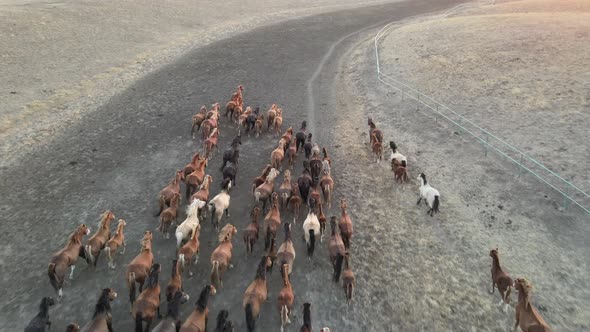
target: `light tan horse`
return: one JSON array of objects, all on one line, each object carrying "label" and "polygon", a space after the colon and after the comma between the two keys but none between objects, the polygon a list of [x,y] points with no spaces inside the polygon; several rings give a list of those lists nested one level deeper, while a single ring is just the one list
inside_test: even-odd
[{"label": "light tan horse", "polygon": [[283,121],[282,114],[283,110],[279,108],[276,112],[276,115],[273,121],[273,128],[276,136],[279,136],[282,130],[282,125]]},{"label": "light tan horse", "polygon": [[104,250],[108,260],[108,265],[111,269],[115,269],[115,265],[113,255],[116,254],[119,248],[123,248],[120,254],[125,254],[126,244],[124,234],[124,228],[126,225],[126,221],[122,219],[119,219],[117,228],[115,234],[106,244]]},{"label": "light tan horse", "polygon": [[210,276],[211,283],[218,289],[222,287],[222,280],[223,275],[228,268],[233,268],[233,265],[231,264],[233,247],[232,242],[233,235],[237,234],[237,230],[232,224],[226,224],[220,232],[218,238],[219,244],[211,255],[210,261],[212,265],[212,268]]},{"label": "light tan horse", "polygon": [[129,298],[132,306],[136,298],[136,283],[139,283],[139,292],[142,292],[144,283],[148,277],[150,269],[153,263],[152,240],[153,236],[151,231],[145,231],[143,238],[141,241],[141,249],[139,254],[131,261],[127,267],[126,278],[129,290]]},{"label": "light tan horse", "polygon": [[271,266],[271,261],[267,256],[263,256],[258,266],[254,281],[249,285],[244,294],[243,301],[243,306],[245,310],[247,329],[250,332],[255,330],[255,323],[260,313],[261,307],[264,302],[266,302],[268,294],[267,290],[266,269]]},{"label": "light tan horse", "polygon": [[101,251],[110,238],[111,233],[110,230],[110,223],[115,217],[112,212],[107,210],[101,216],[99,224],[99,227],[95,233],[89,238],[84,247],[85,258],[87,263],[96,267],[97,262]]},{"label": "light tan horse", "polygon": [[287,207],[287,204],[291,195],[292,188],[291,177],[291,172],[287,169],[284,174],[283,182],[281,184],[278,190],[281,210]]},{"label": "light tan horse", "polygon": [[282,163],[284,158],[285,148],[285,144],[284,140],[281,140],[278,145],[276,149],[272,151],[271,156],[271,163],[272,167],[278,170],[282,170]]},{"label": "light tan horse", "polygon": [[50,282],[53,287],[58,293],[58,300],[63,296],[63,287],[65,280],[65,275],[69,267],[71,270],[68,278],[73,279],[75,265],[79,256],[82,243],[82,237],[90,233],[90,229],[85,224],[81,224],[76,229],[69,237],[65,247],[53,255],[48,265],[48,274]]},{"label": "light tan horse", "polygon": [[548,324],[545,322],[536,309],[530,302],[530,297],[532,289],[532,284],[523,278],[517,278],[514,282],[513,287],[518,291],[519,295],[518,302],[515,309],[515,324],[513,330],[516,332],[518,325],[523,332],[548,332],[552,331]]}]

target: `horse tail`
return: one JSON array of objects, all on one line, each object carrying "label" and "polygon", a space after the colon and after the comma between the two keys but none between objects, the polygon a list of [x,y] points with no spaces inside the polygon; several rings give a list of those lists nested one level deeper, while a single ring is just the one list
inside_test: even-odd
[{"label": "horse tail", "polygon": [[333,281],[335,282],[339,282],[341,274],[342,268],[342,264],[344,256],[340,253],[337,253],[336,261],[334,262],[334,266]]},{"label": "horse tail", "polygon": [[260,196],[261,196],[260,192],[256,192],[254,189],[255,202],[258,203],[260,200]]},{"label": "horse tail", "polygon": [[143,319],[141,311],[136,313],[135,322],[135,332],[143,332]]},{"label": "horse tail", "polygon": [[135,301],[136,295],[135,274],[134,272],[130,272],[128,275],[127,281],[129,290],[129,299],[131,304],[133,304]]},{"label": "horse tail", "polygon": [[439,212],[439,206],[440,204],[439,197],[437,194],[434,198],[433,207],[432,205],[432,210],[437,213]]},{"label": "horse tail", "polygon": [[283,331],[283,327],[285,326],[288,319],[288,309],[286,305],[282,305],[281,308],[281,331]]},{"label": "horse tail", "polygon": [[330,186],[328,185],[326,186],[325,187],[323,191],[324,193],[324,200],[325,202],[329,202],[331,201],[330,198],[330,194],[331,194],[330,190]]},{"label": "horse tail", "polygon": [[253,332],[255,329],[255,318],[254,318],[252,305],[251,303],[247,303],[245,308],[245,312],[247,327],[248,332]]},{"label": "horse tail", "polygon": [[308,247],[308,251],[307,252],[309,257],[311,258],[313,255],[315,248],[315,233],[313,229],[310,229],[309,232],[309,240],[310,240],[307,247]]},{"label": "horse tail", "polygon": [[181,268],[184,268],[185,264],[185,256],[184,254],[180,254],[179,253],[178,260],[177,264],[180,264]]},{"label": "horse tail", "polygon": [[87,245],[84,246],[85,259],[88,265],[94,264],[94,257],[92,254],[92,246],[87,244]]},{"label": "horse tail", "polygon": [[268,249],[270,245],[271,239],[271,233],[270,226],[267,226],[266,230],[265,239],[265,250],[269,250]]},{"label": "horse tail", "polygon": [[57,275],[56,272],[56,264],[54,263],[49,263],[48,268],[48,274],[50,282],[50,283],[55,290],[58,291],[59,288]]},{"label": "horse tail", "polygon": [[354,287],[352,283],[348,283],[346,287],[346,293],[347,305],[350,306],[350,303],[352,299],[353,295],[353,291]]},{"label": "horse tail", "polygon": [[504,297],[504,302],[508,304],[510,302],[510,298],[511,290],[512,288],[510,284],[508,284],[507,291]]},{"label": "horse tail", "polygon": [[219,289],[220,287],[221,282],[219,272],[219,261],[216,261],[216,260],[212,262],[213,267],[212,268],[210,276],[211,283],[214,285],[216,289]]},{"label": "horse tail", "polygon": [[106,255],[109,262],[112,263],[113,259],[111,255],[111,248],[109,246],[105,246],[104,250]]}]

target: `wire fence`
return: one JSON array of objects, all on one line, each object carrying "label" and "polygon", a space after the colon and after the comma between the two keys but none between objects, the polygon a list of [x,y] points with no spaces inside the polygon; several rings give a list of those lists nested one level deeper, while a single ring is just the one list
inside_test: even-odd
[{"label": "wire fence", "polygon": [[[562,207],[567,210],[571,203],[590,215],[590,195],[563,177],[553,171],[543,164],[465,117],[449,107],[437,101],[405,83],[382,72],[379,55],[379,40],[393,29],[400,26],[403,22],[392,22],[383,27],[374,38],[374,43],[376,60],[377,78],[384,84],[400,92],[402,100],[407,99],[416,101],[416,107],[432,113],[436,120],[446,121],[457,127],[459,131],[466,133],[484,146],[484,154],[488,156],[488,151],[492,151],[505,158],[518,167],[518,177],[526,173],[533,175],[534,177],[560,194],[563,200]],[[447,16],[461,7],[458,6],[443,15]]]}]

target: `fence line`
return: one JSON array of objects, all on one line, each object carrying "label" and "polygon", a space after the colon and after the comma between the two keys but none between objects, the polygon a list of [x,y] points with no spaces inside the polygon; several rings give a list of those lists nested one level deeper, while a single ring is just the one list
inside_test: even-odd
[{"label": "fence line", "polygon": [[[471,121],[447,106],[426,95],[418,90],[382,72],[379,55],[379,40],[394,28],[399,27],[400,22],[391,22],[383,27],[374,37],[374,45],[378,80],[392,88],[401,92],[401,98],[407,97],[416,101],[418,109],[422,104],[427,109],[433,112],[436,120],[438,116],[448,121],[475,138],[484,145],[486,157],[488,148],[511,161],[519,168],[519,177],[524,170],[533,175],[539,180],[561,194],[563,198],[563,207],[567,209],[569,201],[574,204],[590,215],[590,195],[563,177],[551,170],[540,162]],[[459,5],[442,15],[447,16],[460,7]],[[443,115],[443,110],[451,113]],[[531,165],[526,167],[525,162]],[[549,182],[553,180],[556,184]]]}]

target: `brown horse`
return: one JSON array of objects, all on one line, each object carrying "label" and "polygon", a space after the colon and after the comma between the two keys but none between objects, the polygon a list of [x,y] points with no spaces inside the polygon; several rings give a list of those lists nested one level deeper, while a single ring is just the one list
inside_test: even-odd
[{"label": "brown horse", "polygon": [[267,256],[263,256],[258,266],[254,281],[249,285],[244,294],[243,301],[243,305],[245,312],[247,328],[248,332],[254,332],[256,320],[260,313],[262,304],[266,302],[268,294],[267,291],[266,270],[271,265],[271,261]]},{"label": "brown horse", "polygon": [[158,196],[159,206],[159,210],[155,216],[159,216],[165,208],[170,205],[170,202],[175,193],[180,193],[180,181],[184,180],[184,175],[183,170],[177,171],[175,176],[171,183],[164,188],[160,191]]},{"label": "brown horse", "polygon": [[408,181],[408,175],[406,167],[403,166],[400,161],[394,158],[391,162],[391,165],[394,176],[395,181],[401,184],[403,184]]},{"label": "brown horse", "polygon": [[303,316],[304,324],[300,327],[300,332],[312,332],[311,315],[311,303],[304,303],[303,310]]},{"label": "brown horse", "polygon": [[276,136],[279,136],[282,130],[282,125],[283,121],[282,114],[283,110],[279,108],[276,113],[276,115],[273,122],[273,128]]},{"label": "brown horse", "polygon": [[276,149],[272,151],[271,156],[271,163],[272,167],[280,171],[282,170],[282,163],[284,159],[284,144],[285,144],[284,140],[281,140],[278,145]]},{"label": "brown horse", "polygon": [[342,211],[338,226],[340,230],[343,241],[347,250],[350,248],[350,242],[353,232],[353,225],[350,217],[346,210],[348,206],[347,207],[347,202],[345,199],[341,199],[340,203],[340,207]]},{"label": "brown horse", "polygon": [[90,233],[90,229],[85,224],[81,224],[76,229],[69,237],[65,247],[53,255],[48,265],[48,272],[49,280],[52,286],[58,293],[58,299],[61,299],[63,292],[63,287],[65,280],[65,276],[68,268],[72,268],[68,278],[73,279],[75,265],[80,254],[82,245],[82,237]]},{"label": "brown horse", "polygon": [[178,225],[177,218],[177,211],[181,197],[181,193],[175,193],[172,199],[171,198],[170,206],[163,211],[160,215],[160,223],[158,227],[158,230],[163,233],[166,239],[170,238],[169,237],[169,228],[173,221]]},{"label": "brown horse", "polygon": [[245,129],[247,124],[246,122],[247,118],[252,114],[252,107],[248,106],[244,112],[239,115],[237,122],[239,127],[244,127]]},{"label": "brown horse", "polygon": [[196,303],[196,308],[189,316],[182,325],[179,331],[182,332],[203,332],[207,331],[209,309],[207,307],[209,296],[216,294],[216,288],[212,285],[207,285],[202,290]]},{"label": "brown horse", "polygon": [[66,328],[66,332],[80,332],[80,326],[76,323],[70,323]]},{"label": "brown horse", "polygon": [[290,169],[293,169],[294,165],[296,161],[297,153],[297,142],[296,140],[292,140],[292,141],[287,152],[288,164]]},{"label": "brown horse", "polygon": [[331,234],[329,242],[329,250],[330,262],[332,263],[334,271],[333,276],[333,282],[339,282],[342,266],[342,260],[344,256],[346,250],[342,238],[338,232],[337,233],[336,217],[332,216],[330,221],[331,229]]},{"label": "brown horse", "polygon": [[308,196],[308,201],[307,203],[309,207],[312,200],[319,204],[322,203],[322,192],[319,181],[318,183],[313,184],[310,188]]},{"label": "brown horse", "polygon": [[320,186],[322,190],[323,196],[323,201],[328,204],[328,207],[331,208],[332,204],[332,196],[334,192],[334,188],[335,184],[333,179],[331,176],[331,171],[329,167],[329,162],[324,160],[323,163],[324,163],[323,172],[322,176],[320,180]]},{"label": "brown horse", "polygon": [[218,241],[219,239],[219,244],[211,255],[210,260],[212,267],[210,278],[212,284],[217,288],[221,288],[223,284],[221,280],[225,271],[229,268],[233,268],[233,265],[231,264],[233,247],[232,242],[233,235],[237,234],[237,229],[232,225],[228,223],[222,229],[219,234]]},{"label": "brown horse", "polygon": [[278,261],[282,264],[288,264],[288,274],[291,274],[294,261],[296,257],[296,254],[291,236],[291,224],[287,222],[282,225],[284,225],[285,239],[278,249],[277,256]]},{"label": "brown horse", "polygon": [[490,250],[489,254],[492,259],[492,266],[491,270],[492,280],[492,288],[491,292],[492,294],[495,290],[496,285],[501,295],[501,300],[498,305],[506,304],[507,306],[510,300],[511,287],[513,282],[509,275],[505,272],[503,270],[500,265],[498,252],[498,248]]},{"label": "brown horse", "polygon": [[199,152],[196,152],[191,159],[190,163],[184,166],[183,170],[183,174],[185,178],[191,173],[198,167],[198,163],[203,160],[200,157],[200,156]]},{"label": "brown horse", "polygon": [[287,207],[287,204],[291,195],[292,188],[291,179],[291,172],[287,169],[284,174],[283,182],[281,184],[278,190],[281,210]]},{"label": "brown horse", "polygon": [[149,332],[151,324],[155,317],[156,318],[161,319],[160,308],[160,297],[159,274],[161,271],[161,265],[155,262],[150,269],[147,281],[146,288],[142,291],[137,299],[134,303],[132,309],[132,316],[135,320],[135,329],[137,332],[142,331],[143,321],[147,323],[144,332]]},{"label": "brown horse", "polygon": [[232,118],[234,117],[234,113],[236,113],[236,110],[241,109],[243,106],[243,93],[244,89],[242,85],[239,85],[236,92],[232,94],[231,99],[226,105],[226,110],[225,117],[229,117]]},{"label": "brown horse", "polygon": [[197,114],[193,115],[192,120],[191,135],[194,140],[195,138],[195,127],[197,127],[197,131],[200,131],[200,128],[202,123],[205,119],[207,114],[207,108],[204,104]]},{"label": "brown horse", "polygon": [[113,255],[117,252],[119,248],[123,248],[120,254],[124,254],[126,248],[126,244],[124,236],[124,228],[126,225],[126,221],[122,219],[119,219],[117,228],[115,234],[106,244],[104,250],[108,260],[108,265],[111,269],[115,269],[115,267]]},{"label": "brown horse", "polygon": [[276,169],[272,168],[266,178],[264,183],[259,186],[254,190],[254,194],[256,203],[262,201],[263,205],[262,211],[264,212],[266,207],[267,202],[271,196],[272,193],[274,193],[274,179],[278,176],[280,172]]},{"label": "brown horse", "polygon": [[254,207],[251,213],[251,221],[246,228],[244,232],[243,238],[246,248],[246,255],[252,254],[254,244],[258,241],[259,233],[259,228],[258,220],[261,210],[259,207]]},{"label": "brown horse", "polygon": [[[322,162],[328,162],[328,164],[331,168],[332,164],[332,162],[328,155],[327,149],[324,147],[322,148],[323,156]],[[325,172],[325,169],[324,170]]]},{"label": "brown horse", "polygon": [[209,198],[209,190],[210,186],[213,181],[213,179],[211,175],[206,175],[199,189],[196,193],[191,196],[190,201],[191,203],[194,199],[198,199],[201,200],[205,202],[208,202]]},{"label": "brown horse", "polygon": [[273,273],[272,272],[277,255],[276,246],[276,237],[277,236],[273,235],[270,240],[270,244],[268,249],[266,252],[266,256],[270,259],[271,263],[267,270],[269,273]]},{"label": "brown horse", "polygon": [[532,289],[532,284],[523,278],[517,278],[514,282],[513,287],[519,292],[518,301],[515,310],[515,315],[516,321],[513,330],[516,331],[518,325],[523,332],[548,332],[552,331],[548,324],[545,322],[536,309],[530,302],[530,297]]},{"label": "brown horse", "polygon": [[91,321],[86,324],[81,330],[83,332],[109,332],[113,331],[112,324],[111,306],[111,302],[117,298],[117,294],[114,289],[110,288],[104,288],[102,291],[96,304],[94,313]]},{"label": "brown horse", "polygon": [[218,127],[219,115],[218,109],[217,108],[217,104],[215,104],[213,109],[207,113],[206,120],[204,120],[201,126],[202,130],[201,131],[201,140],[204,141],[208,138],[214,129]]},{"label": "brown horse", "polygon": [[189,295],[185,293],[180,291],[176,291],[172,297],[172,298],[167,304],[167,312],[165,317],[151,332],[175,332],[180,329],[182,322],[180,318],[180,305],[185,303],[190,299]]},{"label": "brown horse", "polygon": [[204,142],[203,145],[203,149],[206,156],[210,159],[214,148],[217,152],[219,151],[218,144],[219,136],[220,132],[218,128],[214,128],[210,135],[208,137]]},{"label": "brown horse", "polygon": [[274,120],[277,114],[277,105],[275,104],[273,104],[267,113],[267,130],[270,131],[274,123]]},{"label": "brown horse", "polygon": [[253,194],[254,194],[256,188],[263,184],[265,181],[272,167],[269,163],[263,170],[261,175],[260,176],[255,178],[252,185],[251,189]]},{"label": "brown horse", "polygon": [[369,117],[368,120],[368,124],[370,128],[369,134],[370,140],[370,146],[374,145],[373,144],[373,135],[374,135],[376,140],[377,140],[381,143],[383,143],[383,134],[381,130],[377,129],[377,128],[371,117]]},{"label": "brown horse", "polygon": [[323,211],[323,204],[319,203],[318,204],[318,220],[320,224],[320,243],[321,241],[322,243],[325,232],[327,221],[327,219]]},{"label": "brown horse", "polygon": [[370,135],[372,135],[371,140],[371,146],[372,152],[375,162],[380,162],[383,158],[383,146],[381,142],[378,139],[375,133],[374,132]]},{"label": "brown horse", "polygon": [[271,199],[272,203],[272,207],[271,208],[265,217],[264,221],[265,227],[265,250],[269,249],[271,238],[275,238],[277,230],[281,224],[279,205],[278,193],[274,192]]},{"label": "brown horse", "polygon": [[87,264],[96,267],[96,265],[102,249],[104,249],[106,243],[109,241],[111,233],[110,230],[110,225],[111,221],[115,219],[114,214],[110,211],[106,210],[101,216],[101,219],[99,223],[99,227],[95,233],[89,238],[84,247],[84,254]]},{"label": "brown horse", "polygon": [[182,267],[178,260],[175,258],[172,262],[172,266],[171,277],[166,288],[166,298],[168,302],[172,301],[174,294],[178,291],[183,291],[182,272]]},{"label": "brown horse", "polygon": [[289,316],[290,316],[294,301],[294,295],[293,291],[292,286],[289,279],[289,272],[290,268],[288,264],[285,262],[281,264],[281,273],[283,280],[283,285],[281,290],[278,296],[278,309],[280,314],[281,320],[281,331],[284,331],[284,326],[291,323]]},{"label": "brown horse", "polygon": [[280,138],[286,142],[285,147],[285,152],[286,154],[287,150],[291,144],[291,143],[293,140],[293,128],[291,127],[289,127],[286,131]]},{"label": "brown horse", "polygon": [[298,184],[295,181],[292,185],[292,189],[290,198],[288,204],[290,204],[292,208],[293,218],[293,223],[296,224],[296,220],[299,215],[303,200],[302,199]]},{"label": "brown horse", "polygon": [[136,295],[136,283],[139,283],[139,292],[142,292],[144,283],[148,277],[149,272],[153,262],[152,242],[153,236],[151,231],[145,231],[143,238],[141,241],[141,248],[140,252],[127,266],[126,278],[129,290],[129,299],[131,304],[135,303]]},{"label": "brown horse", "polygon": [[199,257],[200,245],[199,241],[200,229],[200,225],[197,225],[195,229],[192,232],[190,240],[181,247],[178,252],[178,259],[179,265],[181,269],[181,273],[187,267],[189,271],[189,276],[194,275],[190,269],[191,264],[197,264]]},{"label": "brown horse", "polygon": [[203,183],[205,175],[205,168],[207,167],[208,163],[207,159],[206,159],[199,163],[198,167],[190,174],[186,178],[186,199],[189,200],[189,197],[196,191],[199,186]]},{"label": "brown horse", "polygon": [[256,120],[254,124],[254,130],[256,137],[259,137],[262,132],[262,130],[264,122],[264,116],[265,115],[261,114],[256,118]]},{"label": "brown horse", "polygon": [[353,297],[355,284],[355,279],[350,263],[350,255],[347,251],[344,256],[344,271],[342,272],[343,288],[345,292],[346,301],[349,307]]}]

